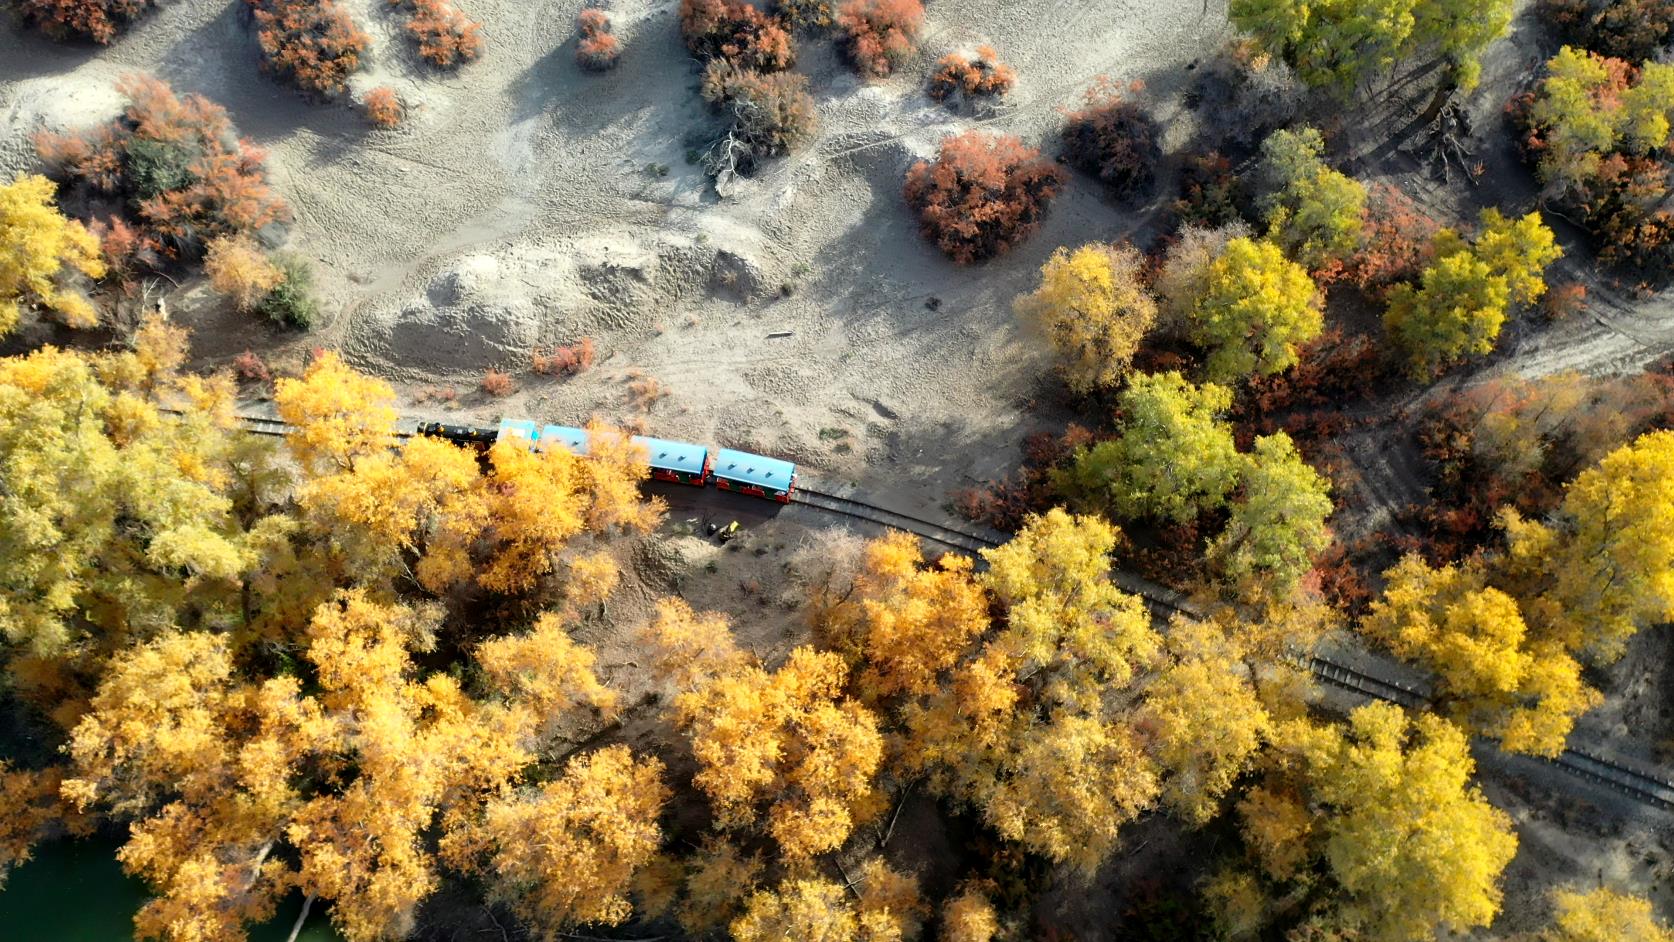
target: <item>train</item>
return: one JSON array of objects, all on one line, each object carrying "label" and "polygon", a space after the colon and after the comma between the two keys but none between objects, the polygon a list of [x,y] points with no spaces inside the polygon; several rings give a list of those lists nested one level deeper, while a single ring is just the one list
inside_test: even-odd
[{"label": "train", "polygon": [[[700,487],[712,486],[722,490],[790,504],[796,486],[797,468],[793,462],[747,452],[643,436],[631,436],[631,442],[645,449],[653,479]],[[512,440],[536,449],[563,447],[579,455],[588,455],[589,432],[582,428],[554,425],[540,425],[527,419],[502,419],[496,428],[428,422],[419,424],[417,434],[445,439],[464,446],[483,450],[502,440]]]}]

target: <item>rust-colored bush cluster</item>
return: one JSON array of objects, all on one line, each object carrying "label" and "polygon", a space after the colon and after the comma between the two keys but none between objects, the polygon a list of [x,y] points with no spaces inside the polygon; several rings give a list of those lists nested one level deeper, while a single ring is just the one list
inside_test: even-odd
[{"label": "rust-colored bush cluster", "polygon": [[417,44],[420,56],[438,68],[455,68],[478,57],[482,48],[481,25],[467,17],[449,0],[390,0],[391,5],[411,13],[405,30]]},{"label": "rust-colored bush cluster", "polygon": [[1594,379],[1566,373],[1534,380],[1517,377],[1492,379],[1446,397],[1426,411],[1417,436],[1426,456],[1439,464],[1439,479],[1427,503],[1407,509],[1406,518],[1422,535],[1413,547],[1436,559],[1457,559],[1495,538],[1495,515],[1501,506],[1511,506],[1532,520],[1556,507],[1566,482],[1621,443],[1648,431],[1674,427],[1674,379],[1665,363],[1642,374]]},{"label": "rust-colored bush cluster", "polygon": [[680,10],[681,31],[689,49],[703,60],[725,59],[742,68],[765,72],[787,70],[794,62],[794,48],[789,32],[777,18],[764,14],[753,5],[743,0],[682,0]]},{"label": "rust-colored bush cluster", "polygon": [[959,264],[988,260],[1005,252],[1037,229],[1053,197],[1061,191],[1066,178],[1062,170],[1013,135],[987,135],[974,130],[944,139],[935,162],[920,161],[908,171],[903,195],[919,217],[922,233]]},{"label": "rust-colored bush cluster", "polygon": [[345,11],[332,0],[247,0],[251,8],[264,67],[270,72],[305,91],[323,96],[334,96],[346,91],[348,77],[360,68],[362,57],[369,45],[369,38]]},{"label": "rust-colored bush cluster", "polygon": [[1364,234],[1360,249],[1346,261],[1343,276],[1363,290],[1376,295],[1395,283],[1416,280],[1433,256],[1433,241],[1441,224],[1395,187],[1380,183],[1368,186]]},{"label": "rust-colored bush cluster", "polygon": [[367,92],[362,104],[369,121],[378,127],[387,129],[399,126],[405,115],[404,107],[394,90],[386,86],[380,86]]},{"label": "rust-colored bush cluster", "polygon": [[740,0],[681,0],[681,26],[689,48],[706,60],[701,92],[706,100],[729,119],[727,130],[703,153],[702,164],[719,181],[754,170],[764,159],[784,153],[811,135],[816,121],[814,103],[807,91],[806,77],[785,72],[794,62],[794,46],[785,23]]},{"label": "rust-colored bush cluster", "polygon": [[1212,151],[1192,156],[1181,169],[1179,183],[1181,194],[1172,207],[1180,225],[1212,229],[1238,222],[1242,217],[1237,206],[1238,182],[1230,160],[1218,152]]},{"label": "rust-colored bush cluster", "polygon": [[151,76],[126,76],[116,86],[130,101],[123,115],[108,124],[70,135],[43,133],[34,138],[39,155],[67,185],[70,205],[86,205],[116,271],[143,265],[155,268],[168,259],[199,258],[207,242],[216,236],[248,233],[289,218],[287,206],[267,184],[264,151],[239,138],[223,107],[195,94],[177,97],[167,84]]},{"label": "rust-colored bush cluster", "polygon": [[102,44],[109,44],[118,33],[157,5],[157,0],[19,0],[15,7],[23,17],[51,38],[58,39],[86,38]]},{"label": "rust-colored bush cluster", "polygon": [[996,50],[988,46],[980,46],[973,57],[957,52],[946,55],[938,62],[930,80],[928,93],[935,101],[988,99],[1002,97],[1015,85],[1016,76],[1011,67],[1000,61]]},{"label": "rust-colored bush cluster", "polygon": [[1126,198],[1134,196],[1149,188],[1154,179],[1154,169],[1161,156],[1157,123],[1130,98],[1143,87],[1136,81],[1124,90],[1106,82],[1101,82],[1088,92],[1084,108],[1068,114],[1063,133],[1066,157],[1073,166],[1097,176],[1115,196]]},{"label": "rust-colored bush cluster", "polygon": [[1284,431],[1306,452],[1312,445],[1348,431],[1352,424],[1343,410],[1353,403],[1366,402],[1396,377],[1375,343],[1364,336],[1348,336],[1335,326],[1299,349],[1297,363],[1278,374],[1250,376],[1230,415],[1240,447],[1248,447],[1254,437]]},{"label": "rust-colored bush cluster", "polygon": [[618,63],[620,55],[620,43],[612,32],[612,25],[607,13],[601,10],[589,8],[581,11],[577,19],[578,41],[576,55],[577,63],[581,68],[591,71],[607,71]]},{"label": "rust-colored bush cluster", "polygon": [[272,378],[271,369],[259,354],[247,349],[233,360],[232,366],[235,375],[241,383],[265,384],[270,382]]},{"label": "rust-colored bush cluster", "polygon": [[479,388],[486,394],[497,398],[507,396],[516,390],[516,386],[511,376],[505,372],[490,369],[485,371],[484,375],[479,384]]},{"label": "rust-colored bush cluster", "polygon": [[1051,481],[1052,471],[1065,465],[1079,448],[1092,446],[1101,436],[1072,422],[1061,435],[1048,432],[1037,432],[1027,436],[1022,445],[1023,462],[1021,467],[1009,477],[957,492],[954,497],[954,508],[961,516],[1005,532],[1014,532],[1022,528],[1027,515],[1044,513],[1061,500]]},{"label": "rust-colored bush cluster", "polygon": [[549,353],[543,353],[538,349],[531,354],[532,369],[535,373],[543,375],[568,376],[583,372],[591,368],[595,361],[596,351],[592,337],[584,337],[575,344],[554,346]]},{"label": "rust-colored bush cluster", "polygon": [[846,56],[862,74],[875,77],[888,76],[914,53],[924,14],[922,0],[848,0],[839,9],[837,20],[841,46]]},{"label": "rust-colored bush cluster", "polygon": [[1606,56],[1637,62],[1656,58],[1674,34],[1674,0],[1547,0],[1541,5],[1545,17],[1566,41]]}]

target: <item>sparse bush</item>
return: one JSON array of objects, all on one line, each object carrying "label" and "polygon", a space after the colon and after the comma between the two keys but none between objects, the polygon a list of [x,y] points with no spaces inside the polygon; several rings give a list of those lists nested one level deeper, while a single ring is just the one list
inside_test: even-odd
[{"label": "sparse bush", "polygon": [[584,372],[594,364],[596,354],[595,345],[591,337],[584,337],[576,344],[555,346],[549,354],[543,354],[538,350],[532,354],[532,369],[536,374],[547,375],[567,376]]},{"label": "sparse bush", "polygon": [[827,27],[833,24],[835,17],[834,0],[774,0],[773,11],[792,31],[805,31]]},{"label": "sparse bush", "polygon": [[1061,191],[1065,181],[1064,172],[1013,135],[985,135],[973,130],[944,139],[935,162],[920,161],[908,171],[903,195],[919,217],[921,232],[956,262],[964,265],[997,257],[1030,235],[1039,225],[1053,197]]},{"label": "sparse bush", "polygon": [[1543,310],[1549,321],[1559,321],[1570,319],[1585,310],[1587,290],[1584,284],[1577,282],[1568,282],[1550,288],[1542,303]]},{"label": "sparse bush", "polygon": [[702,59],[726,59],[741,68],[764,72],[784,71],[794,64],[794,50],[790,35],[781,22],[760,12],[755,6],[742,0],[682,0],[680,10],[682,33],[689,49]]},{"label": "sparse bush", "polygon": [[1195,110],[1207,144],[1217,149],[1241,153],[1257,145],[1273,131],[1291,125],[1301,107],[1304,91],[1292,70],[1282,62],[1257,51],[1252,42],[1230,42],[1198,70],[1197,79],[1186,98],[1187,105]]},{"label": "sparse bush", "polygon": [[265,361],[257,354],[250,350],[246,350],[234,359],[232,365],[235,376],[242,382],[266,384],[272,380],[272,373]]},{"label": "sparse bush", "polygon": [[417,44],[420,56],[437,68],[455,68],[478,57],[482,49],[481,24],[469,19],[449,0],[391,0],[391,5],[404,7],[411,15],[404,29]]},{"label": "sparse bush", "polygon": [[577,19],[578,40],[576,56],[578,65],[582,68],[591,71],[607,71],[618,63],[620,55],[620,44],[612,32],[612,25],[607,12],[590,8],[581,10]]},{"label": "sparse bush", "polygon": [[[1087,92],[1085,107],[1069,114],[1063,134],[1067,160],[1075,167],[1098,177],[1119,198],[1131,198],[1149,189],[1154,177],[1153,169],[1161,157],[1156,122],[1116,87],[1103,81]],[[1136,82],[1128,87],[1129,94],[1136,93],[1142,86]]]},{"label": "sparse bush", "polygon": [[84,37],[102,44],[109,44],[118,33],[157,5],[157,0],[19,0],[16,7],[23,17],[53,39],[61,40]]},{"label": "sparse bush", "polygon": [[628,374],[628,401],[637,409],[648,412],[659,402],[672,394],[657,378],[635,371]]},{"label": "sparse bush", "polygon": [[283,256],[276,261],[282,276],[279,282],[257,305],[257,310],[274,322],[292,328],[306,330],[313,326],[318,314],[318,306],[313,294],[312,267],[303,259],[292,256]]},{"label": "sparse bush", "polygon": [[737,173],[750,173],[766,158],[785,154],[812,136],[817,120],[814,102],[807,91],[807,77],[796,73],[784,72],[766,74],[737,66],[726,59],[715,59],[706,68],[702,88],[703,96],[716,108],[732,117],[728,130],[703,158],[706,168],[718,178]]},{"label": "sparse bush", "polygon": [[241,312],[255,309],[283,280],[284,273],[266,257],[254,239],[246,234],[217,237],[209,243],[205,260],[205,270],[215,290],[231,299]]},{"label": "sparse bush", "polygon": [[208,241],[218,236],[254,231],[289,218],[287,206],[267,185],[263,151],[240,139],[223,108],[196,94],[177,97],[167,84],[148,76],[125,76],[116,86],[131,102],[121,117],[106,125],[71,135],[37,134],[34,144],[41,158],[76,190],[74,203],[101,205],[116,203],[133,215],[97,223],[95,228],[107,250],[121,260],[117,267],[160,264],[163,258],[197,257]]},{"label": "sparse bush", "polygon": [[1553,24],[1564,40],[1601,55],[1637,62],[1655,58],[1674,34],[1674,0],[1548,0],[1541,5],[1547,21]]},{"label": "sparse bush", "polygon": [[387,129],[399,126],[405,115],[403,104],[392,88],[381,86],[368,91],[363,101],[363,108],[369,121],[377,127]]},{"label": "sparse bush", "polygon": [[509,395],[517,388],[510,374],[492,369],[487,369],[478,387],[486,394],[497,398]]},{"label": "sparse bush", "polygon": [[928,92],[931,98],[937,101],[945,101],[951,98],[968,101],[997,98],[1006,94],[1015,84],[1015,72],[1007,65],[999,61],[997,51],[988,46],[980,46],[973,58],[957,52],[948,54],[938,61],[930,81]]},{"label": "sparse bush", "polygon": [[252,10],[264,68],[305,91],[328,97],[340,94],[346,90],[348,77],[361,67],[361,57],[369,46],[369,38],[345,11],[332,0],[247,0]]},{"label": "sparse bush", "polygon": [[848,0],[841,7],[837,17],[841,46],[846,56],[862,74],[879,78],[889,75],[913,54],[924,13],[921,0]]}]

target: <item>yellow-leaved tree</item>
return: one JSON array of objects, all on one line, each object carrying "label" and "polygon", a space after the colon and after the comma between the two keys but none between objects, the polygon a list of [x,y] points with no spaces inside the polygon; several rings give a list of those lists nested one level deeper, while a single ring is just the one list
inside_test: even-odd
[{"label": "yellow-leaved tree", "polygon": [[1400,657],[1417,662],[1437,673],[1437,704],[1466,726],[1497,738],[1507,750],[1553,756],[1561,752],[1576,717],[1602,700],[1581,678],[1581,666],[1561,641],[1528,630],[1515,598],[1487,584],[1484,567],[1478,563],[1432,568],[1416,555],[1410,555],[1385,574],[1386,589],[1360,624],[1361,630]]},{"label": "yellow-leaved tree", "polygon": [[925,908],[919,896],[916,879],[895,872],[876,857],[863,864],[856,873],[856,896],[852,900],[842,884],[816,877],[793,876],[771,889],[758,890],[748,898],[742,913],[728,926],[735,942],[779,942],[792,939],[810,942],[909,942],[919,937]]},{"label": "yellow-leaved tree", "polygon": [[1524,520],[1511,511],[1501,513],[1510,549],[1504,575],[1508,588],[1522,602],[1527,619],[1546,636],[1572,650],[1606,663],[1620,657],[1628,640],[1642,625],[1674,618],[1674,432],[1656,430],[1614,450],[1570,483],[1552,523]]},{"label": "yellow-leaved tree", "polygon": [[674,702],[675,720],[688,737],[699,768],[692,783],[709,798],[717,827],[726,830],[755,829],[771,835],[787,859],[800,860],[841,847],[857,824],[873,818],[881,809],[873,781],[883,757],[883,740],[875,714],[843,693],[850,669],[839,655],[799,646],[778,669],[770,671],[739,652],[722,618],[696,615],[683,601],[665,600],[646,636],[660,653],[661,669],[681,690]]},{"label": "yellow-leaved tree", "polygon": [[627,920],[633,909],[626,893],[637,870],[651,862],[663,838],[657,821],[670,791],[662,780],[662,764],[655,759],[636,760],[626,746],[616,745],[570,760],[560,776],[524,794],[490,800],[480,822],[449,833],[442,852],[483,875],[495,897],[512,905],[537,937],[550,942],[572,927],[584,924],[615,925]]},{"label": "yellow-leaved tree", "polygon": [[1086,244],[1072,252],[1061,248],[1042,266],[1040,287],[1015,299],[1016,313],[1042,326],[1059,356],[1061,373],[1072,390],[1082,394],[1118,386],[1127,373],[1132,357],[1156,318],[1156,306],[1141,281],[1143,258],[1131,245]]},{"label": "yellow-leaved tree", "polygon": [[860,693],[871,702],[899,695],[921,696],[937,688],[943,673],[955,664],[974,640],[989,629],[988,598],[972,577],[972,559],[949,553],[930,566],[922,558],[918,538],[908,533],[893,532],[865,546],[861,568],[843,601],[824,614],[818,627],[825,643],[864,665],[855,680]]},{"label": "yellow-leaved tree", "polygon": [[[1517,841],[1508,816],[1491,805],[1469,781],[1474,767],[1465,734],[1442,718],[1426,715],[1410,718],[1394,705],[1374,704],[1356,709],[1346,725],[1321,725],[1303,717],[1274,727],[1260,781],[1239,804],[1241,827],[1255,872],[1217,879],[1209,896],[1222,906],[1223,925],[1246,924],[1280,915],[1308,898],[1325,910],[1312,918],[1316,925],[1349,931],[1370,942],[1420,942],[1444,930],[1463,931],[1491,923],[1501,904],[1499,877],[1515,852]],[[1310,884],[1308,895],[1295,891]]]},{"label": "yellow-leaved tree", "polygon": [[70,327],[89,327],[97,322],[97,314],[85,297],[63,285],[63,272],[71,269],[96,280],[106,273],[97,239],[78,222],[63,217],[54,203],[56,185],[43,176],[28,174],[0,188],[0,338],[14,331],[26,304],[37,304],[56,313]]},{"label": "yellow-leaved tree", "polygon": [[927,774],[933,789],[972,806],[998,834],[1049,858],[1090,873],[1115,847],[1119,829],[1152,802],[1158,790],[1157,774],[1128,718],[1114,707],[1113,696],[1156,656],[1160,645],[1141,601],[1111,583],[1109,557],[1119,535],[1111,525],[1093,517],[1075,517],[1059,509],[1031,519],[1012,541],[984,554],[991,568],[978,580],[1005,612],[1005,624],[966,655],[937,690],[902,705],[901,716],[907,731],[902,760],[910,771]]},{"label": "yellow-leaved tree", "polygon": [[1650,900],[1601,887],[1587,892],[1561,888],[1553,893],[1554,917],[1552,925],[1538,936],[1539,942],[1674,942],[1674,931],[1655,918]]}]

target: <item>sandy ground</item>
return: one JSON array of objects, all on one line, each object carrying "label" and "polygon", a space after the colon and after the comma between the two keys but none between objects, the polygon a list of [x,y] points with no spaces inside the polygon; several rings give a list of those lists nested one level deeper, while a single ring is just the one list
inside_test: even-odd
[{"label": "sandy ground", "polygon": [[[898,192],[906,169],[947,134],[978,125],[1049,146],[1061,116],[1096,76],[1144,80],[1173,150],[1195,131],[1179,101],[1194,63],[1227,38],[1224,0],[944,0],[931,5],[921,55],[890,81],[859,82],[822,39],[802,40],[798,69],[809,75],[822,126],[814,143],[719,198],[687,156],[712,122],[696,93],[696,69],[678,40],[674,0],[608,4],[626,51],[616,72],[588,77],[573,66],[575,1],[460,0],[485,27],[485,55],[456,73],[438,73],[420,63],[383,0],[344,0],[375,43],[355,92],[387,83],[410,105],[404,127],[375,132],[349,104],[313,104],[260,75],[240,0],[172,0],[109,48],[55,44],[15,28],[0,28],[0,178],[36,168],[27,133],[96,123],[121,106],[111,84],[123,73],[146,70],[224,104],[245,134],[269,150],[273,182],[297,213],[285,247],[316,260],[327,322],[308,336],[283,334],[229,313],[193,281],[169,299],[176,318],[194,326],[200,360],[217,365],[250,348],[279,358],[330,345],[402,389],[408,415],[489,421],[502,414],[573,423],[598,414],[655,434],[764,451],[800,461],[808,473],[909,513],[937,509],[952,489],[1004,473],[1027,432],[1059,423],[1042,342],[1017,325],[1009,305],[1056,246],[1147,235],[1152,206],[1116,206],[1078,175],[1035,238],[1002,260],[972,269],[955,267],[918,237]],[[779,586],[799,553],[836,542],[807,511],[681,501],[677,493],[668,540],[637,552],[637,578],[612,601],[611,625],[643,620],[657,595],[677,590],[699,607],[729,611],[750,647],[773,661],[806,635],[799,611]],[[1543,912],[1538,893],[1555,880],[1601,878],[1665,897],[1667,821],[1646,821],[1624,808],[1575,796],[1508,761],[1482,757],[1490,794],[1517,814],[1522,840],[1500,929],[1527,929]],[[1509,325],[1499,355],[1449,382],[1510,370],[1531,374],[1636,369],[1674,348],[1668,300],[1634,298],[1591,280],[1592,315],[1550,328],[1526,317]],[[1071,938],[1108,938],[1134,870],[1191,867],[1194,840],[1172,843],[1153,821],[1091,892],[1067,884],[1042,902]],[[992,43],[1021,79],[1002,111],[981,120],[939,108],[922,93],[922,75],[938,55]],[[1383,526],[1390,511],[1423,494],[1423,462],[1375,429],[1345,443],[1365,483],[1338,522],[1348,529]],[[1398,182],[1436,212],[1455,219],[1486,198],[1522,207],[1532,199],[1525,173],[1503,149],[1484,151],[1492,194],[1435,182],[1401,154],[1357,157],[1356,173]],[[1660,671],[1668,633],[1653,632],[1608,687],[1619,699],[1585,726],[1611,734],[1669,724]],[[1542,51],[1527,22],[1490,57],[1483,89],[1470,102],[1481,132]],[[530,350],[586,336],[599,344],[600,364],[569,381],[529,373]],[[648,690],[630,632],[598,626],[601,666],[637,699]],[[913,804],[895,841],[941,847],[931,805]],[[653,377],[670,395],[644,413],[629,403],[626,381]],[[512,371],[520,390],[495,400],[473,390],[487,368]],[[748,538],[723,549],[691,532],[739,517]],[[635,717],[624,735],[663,737],[654,718]],[[457,406],[423,400],[435,385],[461,391]],[[1633,741],[1632,755],[1653,755],[1653,744]],[[1370,152],[1383,128],[1365,127]]]},{"label": "sandy ground", "polygon": [[[1036,238],[1001,262],[959,269],[918,238],[898,194],[905,170],[946,135],[977,123],[1043,143],[1095,75],[1144,79],[1162,98],[1185,81],[1184,60],[1224,39],[1224,13],[1199,3],[982,1],[932,6],[921,55],[892,80],[863,84],[837,58],[828,39],[803,40],[799,68],[810,76],[823,127],[816,142],[720,199],[686,155],[710,121],[695,91],[695,67],[678,40],[674,1],[610,5],[625,50],[620,68],[597,78],[573,66],[575,1],[535,3],[465,0],[462,8],[485,24],[486,54],[454,75],[423,68],[379,0],[346,3],[376,40],[370,66],[354,80],[356,90],[388,83],[416,107],[406,127],[372,132],[348,105],[312,105],[260,75],[238,3],[171,2],[110,48],[62,47],[18,31],[0,32],[0,175],[32,166],[24,131],[92,122],[118,106],[109,84],[121,73],[144,69],[224,103],[243,132],[270,150],[273,181],[297,211],[289,246],[317,260],[330,323],[300,342],[219,315],[200,290],[172,304],[199,328],[199,353],[213,360],[287,343],[339,345],[359,366],[419,388],[444,383],[469,392],[488,367],[526,374],[532,347],[591,336],[599,343],[601,366],[568,383],[522,374],[520,393],[503,401],[465,395],[461,411],[488,420],[502,413],[573,423],[593,414],[622,418],[628,370],[652,377],[671,393],[643,419],[651,433],[767,451],[797,460],[834,480],[864,482],[909,511],[941,503],[950,488],[992,476],[1014,460],[1045,363],[1039,344],[1016,327],[1009,303],[1055,246],[1123,236],[1138,226],[1142,214],[1110,205],[1087,179],[1076,179]],[[988,41],[1022,76],[1006,109],[979,122],[935,105],[922,92],[922,74],[937,55]]]}]

